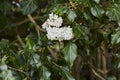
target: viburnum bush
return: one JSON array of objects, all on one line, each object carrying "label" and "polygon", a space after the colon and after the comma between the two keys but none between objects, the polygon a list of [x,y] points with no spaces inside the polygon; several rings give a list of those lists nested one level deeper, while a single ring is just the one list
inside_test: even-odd
[{"label": "viburnum bush", "polygon": [[0,0],[0,80],[120,80],[120,0]]}]

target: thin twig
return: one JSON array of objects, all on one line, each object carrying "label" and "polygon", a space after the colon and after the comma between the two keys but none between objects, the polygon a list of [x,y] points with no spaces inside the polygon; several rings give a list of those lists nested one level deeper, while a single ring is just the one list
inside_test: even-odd
[{"label": "thin twig", "polygon": [[[13,24],[13,25],[18,26],[19,26],[30,21],[30,19],[26,19],[24,20],[23,20],[19,22]],[[36,16],[38,17],[33,17],[34,20],[40,19],[42,17],[40,16]]]},{"label": "thin twig", "polygon": [[21,35],[17,35],[17,38],[21,45],[24,46],[25,45],[23,41],[20,36]]},{"label": "thin twig", "polygon": [[29,19],[35,26],[36,31],[38,32],[38,30],[43,31],[41,32],[45,32],[45,30],[41,28],[40,27],[35,21],[31,15],[29,14],[27,15]]},{"label": "thin twig", "polygon": [[13,70],[16,71],[23,73],[25,76],[26,74],[26,77],[30,80],[32,80],[28,74],[22,70],[17,69],[7,65],[8,68]]},{"label": "thin twig", "polygon": [[57,61],[57,57],[56,53],[54,53],[52,49],[49,47],[47,47],[52,56],[55,60],[56,61]]},{"label": "thin twig", "polygon": [[91,69],[94,74],[99,78],[102,80],[107,80],[105,79],[101,76],[93,69]]},{"label": "thin twig", "polygon": [[105,74],[109,72],[109,70],[105,72],[100,69],[98,69],[93,65],[89,62],[87,63],[91,66],[90,67],[94,69],[98,72],[104,75]]}]

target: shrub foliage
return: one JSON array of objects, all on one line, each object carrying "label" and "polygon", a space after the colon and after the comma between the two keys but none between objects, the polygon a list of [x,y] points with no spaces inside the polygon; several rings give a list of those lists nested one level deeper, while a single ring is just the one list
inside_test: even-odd
[{"label": "shrub foliage", "polygon": [[[14,0],[16,1],[10,0],[0,0],[0,57],[0,80],[120,80],[120,41],[120,0]],[[62,17],[63,19],[63,25],[70,25],[73,30],[74,38],[68,41],[67,40],[61,41],[53,40],[49,40],[46,35],[46,30],[42,29],[42,25],[46,20],[52,12]]]}]

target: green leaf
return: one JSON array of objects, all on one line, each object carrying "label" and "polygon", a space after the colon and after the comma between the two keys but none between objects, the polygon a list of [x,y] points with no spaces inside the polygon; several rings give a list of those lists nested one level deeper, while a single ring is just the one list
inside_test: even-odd
[{"label": "green leaf", "polygon": [[115,56],[116,59],[114,60],[116,60],[114,64],[114,68],[116,68],[118,72],[119,70],[120,72],[120,53],[116,53]]},{"label": "green leaf", "polygon": [[38,54],[32,54],[31,59],[30,57],[30,62],[31,66],[39,68],[41,66],[40,57]]},{"label": "green leaf", "polygon": [[77,16],[75,11],[71,10],[69,10],[67,16],[68,20],[71,22],[73,22]]},{"label": "green leaf", "polygon": [[64,58],[70,67],[72,66],[75,59],[77,55],[77,48],[76,44],[73,43],[69,43],[67,46],[66,45],[62,51],[63,52]]},{"label": "green leaf", "polygon": [[4,63],[0,63],[0,70],[2,70],[3,71],[8,69],[6,64]]},{"label": "green leaf", "polygon": [[10,13],[11,11],[11,7],[12,7],[10,3],[6,1],[3,1],[0,5],[0,11],[5,15]]},{"label": "green leaf", "polygon": [[103,8],[98,5],[93,5],[95,6],[91,7],[91,11],[92,15],[96,17],[101,18],[104,13],[104,12]]},{"label": "green leaf", "polygon": [[25,80],[27,80],[27,78],[22,79]]},{"label": "green leaf", "polygon": [[81,38],[79,37],[83,38],[85,36],[85,32],[83,26],[81,26],[77,24],[74,28],[73,26],[74,37],[75,35],[76,39]]},{"label": "green leaf", "polygon": [[111,44],[114,44],[112,45],[120,43],[120,31],[117,31],[117,32],[111,35]]},{"label": "green leaf", "polygon": [[0,70],[4,71],[8,69],[8,68],[5,62],[7,58],[5,55],[1,60],[0,58]]},{"label": "green leaf", "polygon": [[35,4],[35,0],[22,0],[20,4],[21,4],[21,10],[24,15],[33,13],[37,8],[37,5]]},{"label": "green leaf", "polygon": [[97,3],[99,3],[101,1],[99,0],[93,0]]},{"label": "green leaf", "polygon": [[58,15],[62,16],[63,14],[67,12],[67,8],[63,6],[55,6],[57,7],[53,8],[53,12]]},{"label": "green leaf", "polygon": [[12,70],[5,70],[7,71],[2,71],[0,74],[0,78],[2,78],[4,80],[16,80],[16,79],[13,75],[11,71]]},{"label": "green leaf", "polygon": [[83,14],[84,18],[86,19],[86,23],[89,25],[92,25],[94,21],[92,18],[91,11],[90,13],[89,9],[86,9]]},{"label": "green leaf", "polygon": [[[69,68],[67,67],[60,66],[55,63],[52,64],[53,69],[55,69],[54,71],[57,73],[58,73],[57,75],[61,75],[62,76],[62,79],[61,80],[75,80],[74,77],[72,76],[72,74]],[[59,72],[59,73],[58,73]]]},{"label": "green leaf", "polygon": [[120,26],[120,4],[114,4],[106,13],[108,16],[110,20],[112,20],[117,21]]},{"label": "green leaf", "polygon": [[42,66],[41,67],[40,76],[40,80],[50,80],[50,76],[51,74],[46,67]]},{"label": "green leaf", "polygon": [[106,80],[117,80],[115,76],[111,77],[107,77],[109,78]]},{"label": "green leaf", "polygon": [[9,47],[9,40],[3,39],[0,41],[0,50],[4,50]]},{"label": "green leaf", "polygon": [[76,3],[83,4],[87,6],[91,5],[91,0],[74,0]]},{"label": "green leaf", "polygon": [[64,80],[75,80],[71,74],[70,73],[68,69],[67,71],[67,69],[63,67],[61,68],[64,73],[63,73],[66,79]]},{"label": "green leaf", "polygon": [[27,38],[26,39],[26,47],[29,51],[30,50],[36,51],[36,45],[35,44],[31,39]]}]

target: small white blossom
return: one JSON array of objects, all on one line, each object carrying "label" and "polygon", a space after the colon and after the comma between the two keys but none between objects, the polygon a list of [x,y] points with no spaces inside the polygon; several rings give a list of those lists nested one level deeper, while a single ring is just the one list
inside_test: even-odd
[{"label": "small white blossom", "polygon": [[49,15],[49,19],[47,19],[48,24],[51,26],[60,27],[62,25],[63,21],[64,20],[60,17],[58,17],[58,15],[52,13],[50,14]]},{"label": "small white blossom", "polygon": [[72,28],[69,27],[71,26],[65,27],[59,27],[62,26],[63,20],[60,16],[59,18],[58,15],[52,13],[50,14],[49,15],[49,20],[48,18],[42,26],[43,29],[46,29],[47,33],[47,35],[48,39],[53,40],[57,40],[61,41],[66,40],[70,40],[74,37],[73,33]]},{"label": "small white blossom", "polygon": [[60,16],[59,18],[58,15],[52,13],[50,14],[49,15],[49,19],[47,19],[47,20],[43,25],[42,27],[45,29],[46,28],[49,26],[59,27],[62,26],[63,20]]},{"label": "small white blossom", "polygon": [[72,39],[74,36],[72,30],[72,28],[68,27],[59,28],[55,27],[50,27],[46,29],[47,31],[47,35],[48,39],[53,40],[60,40],[58,41],[68,40]]},{"label": "small white blossom", "polygon": [[49,27],[49,25],[46,21],[42,26],[43,29],[47,29],[45,28]]}]

